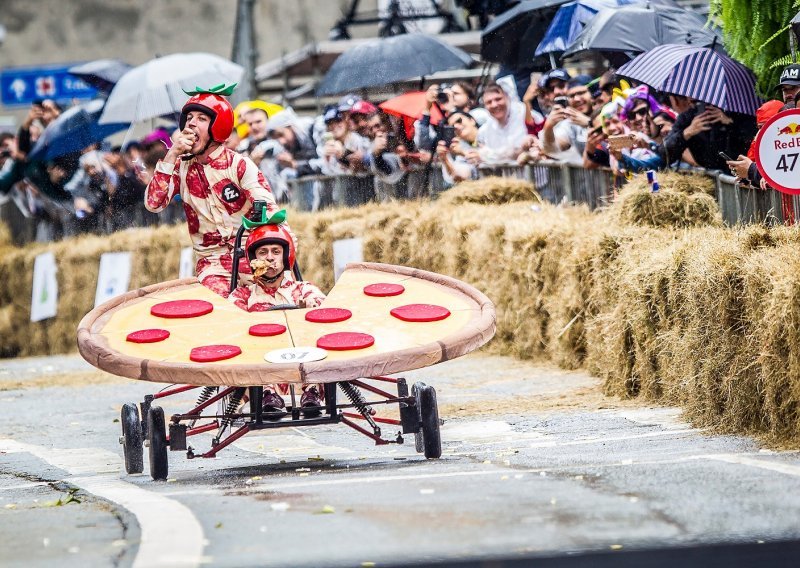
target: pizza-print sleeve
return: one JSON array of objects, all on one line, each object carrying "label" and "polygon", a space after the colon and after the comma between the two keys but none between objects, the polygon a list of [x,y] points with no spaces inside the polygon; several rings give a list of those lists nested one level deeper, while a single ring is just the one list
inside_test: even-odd
[{"label": "pizza-print sleeve", "polygon": [[250,292],[249,288],[243,286],[239,286],[228,296],[228,300],[244,311],[248,311],[248,301],[250,296]]},{"label": "pizza-print sleeve", "polygon": [[144,201],[146,209],[155,213],[162,211],[168,206],[171,200],[180,187],[179,161],[175,164],[171,164],[160,160],[156,165],[154,174],[146,189]]},{"label": "pizza-print sleeve", "polygon": [[326,297],[325,294],[314,285],[307,282],[303,282],[301,288],[301,299],[305,301],[306,307],[311,308],[315,308],[319,306]]}]

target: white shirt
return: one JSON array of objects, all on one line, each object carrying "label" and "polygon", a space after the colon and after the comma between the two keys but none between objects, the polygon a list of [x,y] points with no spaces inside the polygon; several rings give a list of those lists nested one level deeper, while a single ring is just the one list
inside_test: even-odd
[{"label": "white shirt", "polygon": [[521,150],[522,143],[528,134],[525,123],[526,117],[526,109],[525,104],[519,101],[510,102],[506,121],[504,125],[500,124],[495,118],[490,116],[488,120],[478,131],[478,142],[481,147],[481,155],[484,162],[496,162],[515,161]]}]

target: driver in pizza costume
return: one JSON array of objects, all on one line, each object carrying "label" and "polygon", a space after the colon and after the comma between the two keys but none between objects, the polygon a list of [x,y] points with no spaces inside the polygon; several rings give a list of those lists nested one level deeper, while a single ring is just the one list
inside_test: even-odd
[{"label": "driver in pizza costume", "polygon": [[[234,240],[243,218],[250,214],[254,201],[265,201],[267,213],[274,213],[278,208],[268,182],[253,161],[225,147],[224,143],[231,133],[234,125],[233,109],[225,97],[231,94],[235,86],[219,85],[206,90],[195,88],[180,114],[179,132],[166,156],[157,163],[153,177],[145,191],[145,207],[152,212],[160,212],[166,208],[175,195],[179,193],[184,209],[196,259],[195,273],[202,284],[221,296],[227,297],[230,290]],[[249,267],[244,263],[239,267],[244,283],[249,280]]]},{"label": "driver in pizza costume", "polygon": [[[228,299],[241,309],[251,312],[266,311],[276,306],[287,305],[309,308],[318,307],[326,297],[314,284],[300,280],[296,280],[294,276],[296,249],[293,238],[283,224],[263,224],[253,229],[248,236],[245,247],[248,261],[253,272],[252,283],[239,285],[230,295]],[[320,385],[304,384],[300,404],[305,416],[313,416],[318,415],[322,399]],[[269,414],[281,413],[285,407],[285,403],[278,390],[284,394],[288,393],[288,385],[282,384],[277,388],[273,385],[266,385],[264,389],[263,408]]]}]

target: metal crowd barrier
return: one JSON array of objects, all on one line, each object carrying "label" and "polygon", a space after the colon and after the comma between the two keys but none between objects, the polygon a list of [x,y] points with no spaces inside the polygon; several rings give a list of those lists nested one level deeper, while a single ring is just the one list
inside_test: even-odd
[{"label": "metal crowd barrier", "polygon": [[716,174],[716,197],[722,213],[723,221],[728,225],[761,223],[769,225],[795,222],[794,211],[797,211],[798,200],[796,196],[787,196],[775,190],[766,190],[736,183],[736,177],[724,174]]},{"label": "metal crowd barrier", "polygon": [[[413,199],[433,197],[448,189],[439,166],[409,172],[399,183],[389,184],[370,174],[327,176],[310,176],[287,181],[292,205],[300,211],[313,211],[330,207],[356,207],[367,203],[389,199]],[[543,199],[554,204],[569,203],[585,204],[592,210],[610,203],[620,182],[609,169],[586,169],[580,166],[551,161],[541,161],[523,166],[513,163],[485,165],[479,169],[479,178],[497,176],[529,180]],[[702,170],[704,174],[715,178],[717,199],[725,223],[729,225],[744,224],[794,224],[800,221],[800,196],[789,196],[773,190],[763,190],[737,184],[735,178],[725,174]],[[21,205],[7,198],[0,201],[0,219],[9,225],[15,242],[20,245],[48,237],[37,229],[37,218],[20,214]],[[131,216],[130,224],[134,226],[168,222],[167,215],[160,214],[157,221]],[[115,227],[103,227],[108,233]]]}]

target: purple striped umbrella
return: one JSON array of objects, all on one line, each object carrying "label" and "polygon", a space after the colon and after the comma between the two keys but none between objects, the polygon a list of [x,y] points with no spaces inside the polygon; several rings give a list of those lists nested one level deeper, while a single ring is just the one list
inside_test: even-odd
[{"label": "purple striped umbrella", "polygon": [[715,106],[725,111],[754,115],[757,109],[762,103],[755,91],[756,77],[747,67],[725,55],[710,48],[687,45],[666,44],[644,52],[618,69],[617,74],[646,84],[657,90],[673,94],[686,96]]}]

